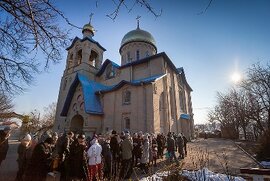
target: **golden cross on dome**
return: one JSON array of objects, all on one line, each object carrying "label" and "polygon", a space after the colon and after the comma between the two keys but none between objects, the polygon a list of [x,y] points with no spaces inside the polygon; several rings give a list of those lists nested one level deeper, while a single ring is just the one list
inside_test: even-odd
[{"label": "golden cross on dome", "polygon": [[91,13],[89,16],[90,17],[89,24],[91,25],[92,18],[94,14],[95,13]]},{"label": "golden cross on dome", "polygon": [[139,19],[142,17],[138,15],[136,18],[137,22],[137,29],[139,29]]}]

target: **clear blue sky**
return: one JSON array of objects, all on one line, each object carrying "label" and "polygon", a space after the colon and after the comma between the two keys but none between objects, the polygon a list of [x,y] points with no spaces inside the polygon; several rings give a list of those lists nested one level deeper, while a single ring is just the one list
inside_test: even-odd
[{"label": "clear blue sky", "polygon": [[[152,0],[152,5],[157,11],[163,9],[162,17],[156,18],[145,9],[138,6],[130,13],[124,8],[122,8],[118,17],[114,22],[105,15],[113,12],[114,6],[113,1],[107,0],[99,0],[96,8],[96,0],[90,0],[62,1],[57,1],[57,7],[64,12],[71,22],[81,27],[88,22],[90,13],[94,13],[92,25],[98,30],[93,38],[108,50],[104,53],[104,60],[107,58],[120,64],[120,56],[118,52],[122,38],[128,32],[136,28],[136,16],[141,15],[140,25],[141,29],[148,31],[154,36],[157,44],[158,52],[165,52],[177,67],[184,67],[187,79],[193,89],[192,96],[193,108],[195,123],[202,123],[206,122],[208,108],[212,108],[216,102],[216,95],[217,91],[225,92],[232,84],[230,77],[233,72],[237,71],[243,74],[249,66],[259,61],[264,64],[270,61],[270,1],[257,0],[252,1],[248,0],[214,0],[209,8],[205,13],[198,15],[198,13],[204,10],[210,0],[170,0],[166,1],[158,0]],[[29,87],[27,92],[22,95],[16,97],[14,101],[16,113],[27,113],[34,109],[43,110],[44,107],[57,100],[61,77],[64,71],[67,52],[63,50],[63,61],[59,64],[51,66],[49,72],[38,75],[33,86]],[[82,37],[81,31],[77,29],[72,29],[70,37]],[[68,29],[69,27],[64,23],[60,21],[60,26]]]}]

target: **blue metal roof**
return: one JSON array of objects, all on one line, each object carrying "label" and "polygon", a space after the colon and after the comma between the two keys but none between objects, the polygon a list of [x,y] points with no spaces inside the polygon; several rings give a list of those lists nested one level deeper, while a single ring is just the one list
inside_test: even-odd
[{"label": "blue metal roof", "polygon": [[150,77],[145,78],[136,80],[129,82],[124,80],[115,85],[111,86],[106,86],[104,85],[89,79],[84,75],[80,74],[77,74],[72,84],[71,85],[66,98],[61,114],[61,116],[67,116],[68,111],[74,94],[79,83],[82,85],[83,96],[84,100],[84,108],[86,113],[91,114],[103,114],[103,110],[101,104],[98,94],[103,93],[110,92],[116,90],[120,88],[126,84],[137,86],[141,85],[143,83],[150,83],[155,81],[165,76],[166,74],[157,75]]},{"label": "blue metal roof", "polygon": [[147,84],[155,81],[165,76],[167,74],[160,74],[158,75],[157,75],[150,77],[145,78],[132,81],[131,82],[123,80],[117,84],[113,86],[110,87],[112,88],[108,88],[108,86],[106,89],[98,91],[97,93],[96,91],[96,95],[98,93],[104,93],[113,91],[118,89],[122,87],[126,84],[132,85],[134,86],[138,86],[142,84],[142,83]]},{"label": "blue metal roof", "polygon": [[81,74],[77,74],[73,83],[72,83],[66,98],[63,109],[61,113],[61,116],[67,116],[68,110],[70,106],[71,102],[77,86],[78,86],[79,83],[81,83],[82,87],[84,102],[84,108],[86,113],[93,114],[103,114],[103,111],[98,95],[95,94],[95,92],[102,90],[110,89],[111,87],[100,84],[92,80],[90,80],[85,76]]},{"label": "blue metal roof", "polygon": [[104,63],[102,65],[100,69],[96,75],[99,76],[101,76],[105,70],[107,66],[107,65],[112,64],[113,67],[117,68],[121,67],[119,65],[112,61],[108,59],[106,59]]},{"label": "blue metal roof", "polygon": [[182,119],[190,120],[190,115],[188,114],[181,114],[180,117]]}]

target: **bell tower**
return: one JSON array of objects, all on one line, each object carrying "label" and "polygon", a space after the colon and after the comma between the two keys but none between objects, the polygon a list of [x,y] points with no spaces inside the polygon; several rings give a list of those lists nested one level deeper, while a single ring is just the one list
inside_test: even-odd
[{"label": "bell tower", "polygon": [[55,131],[64,131],[65,118],[60,115],[69,90],[72,83],[73,83],[77,73],[81,74],[87,77],[92,80],[96,80],[96,74],[100,68],[103,60],[103,54],[106,49],[104,48],[96,41],[93,38],[95,31],[93,27],[89,22],[83,26],[82,31],[82,38],[75,37],[70,46],[66,49],[68,53],[67,54],[65,70],[61,79],[60,89],[59,92],[56,113],[56,118],[54,128]]},{"label": "bell tower", "polygon": [[[87,71],[88,72],[94,76],[97,71],[101,66],[103,58],[103,54],[105,50],[98,42],[93,39],[94,33],[95,31],[93,27],[90,23],[83,25],[82,32],[83,38],[81,39],[77,37],[73,40],[72,44],[66,49],[68,53],[66,61],[66,68],[64,74],[69,74],[75,71],[77,72],[81,70],[83,71]],[[91,76],[90,76],[89,78],[95,78]]]}]

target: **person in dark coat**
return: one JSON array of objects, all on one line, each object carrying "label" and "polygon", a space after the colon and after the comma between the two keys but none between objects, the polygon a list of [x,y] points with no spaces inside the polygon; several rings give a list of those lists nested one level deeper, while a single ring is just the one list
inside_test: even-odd
[{"label": "person in dark coat", "polygon": [[170,160],[171,162],[173,158],[178,166],[179,164],[179,163],[176,157],[175,152],[175,141],[173,137],[174,136],[169,133],[168,135],[167,142],[167,150],[169,154],[170,158]]},{"label": "person in dark coat", "polygon": [[186,137],[185,138],[185,134],[184,136],[182,132],[181,134],[183,138],[184,144],[185,157],[186,155],[187,157],[187,143],[188,141]]},{"label": "person in dark coat", "polygon": [[132,150],[133,158],[133,163],[134,167],[136,167],[138,163],[138,159],[140,159],[142,154],[141,143],[142,142],[140,138],[139,138],[137,133],[134,133],[133,138],[133,152]]},{"label": "person in dark coat", "polygon": [[31,140],[31,136],[28,134],[22,138],[20,145],[19,145],[17,150],[18,156],[17,161],[18,165],[18,169],[15,181],[23,181],[23,176],[25,172],[29,165],[31,158],[32,153]]},{"label": "person in dark coat", "polygon": [[114,178],[117,174],[118,169],[120,160],[120,148],[118,140],[118,136],[115,130],[114,131],[113,129],[112,134],[110,141],[110,146],[112,154],[112,175]]},{"label": "person in dark coat", "polygon": [[120,174],[120,179],[129,179],[131,177],[133,169],[132,164],[132,155],[133,145],[132,140],[129,133],[126,133],[125,136],[125,138],[121,144],[122,158]]},{"label": "person in dark coat", "polygon": [[150,145],[152,150],[152,158],[153,156],[152,163],[150,164],[154,165],[155,168],[157,165],[156,163],[157,159],[157,151],[158,153],[157,144],[157,140],[154,134],[152,134],[152,145]]},{"label": "person in dark coat", "polygon": [[70,147],[73,141],[74,141],[73,139],[74,133],[70,131],[66,134],[64,134],[58,139],[55,147],[55,151],[58,156],[59,162],[59,166],[58,170],[61,174],[61,178],[60,179],[61,181],[65,181],[66,180],[68,176],[67,167],[67,162],[69,155],[70,151]]},{"label": "person in dark coat", "polygon": [[50,137],[49,137],[45,139],[45,141],[40,143],[36,145],[33,151],[29,166],[26,171],[24,180],[29,181],[45,181],[46,179],[47,174],[50,170],[50,161],[51,152],[50,152],[52,144],[53,144],[53,139]]},{"label": "person in dark coat", "polygon": [[0,132],[0,167],[3,160],[5,160],[9,147],[8,140],[9,136],[10,138],[10,133],[11,129],[10,126],[6,126],[3,131],[2,129]]},{"label": "person in dark coat", "polygon": [[102,149],[102,155],[104,159],[104,178],[107,178],[109,181],[111,178],[111,174],[112,170],[111,172],[112,166],[112,155],[109,140],[110,142],[110,137],[108,137],[110,136],[106,137],[104,141],[101,143]]},{"label": "person in dark coat", "polygon": [[181,134],[180,133],[177,139],[177,144],[179,156],[180,159],[183,159],[184,157],[184,142],[183,138]]},{"label": "person in dark coat", "polygon": [[163,157],[162,148],[162,144],[163,146],[161,138],[161,134],[157,134],[157,140],[156,138],[157,142],[158,156],[158,158],[162,158]]},{"label": "person in dark coat", "polygon": [[89,174],[88,170],[87,155],[86,151],[87,147],[87,145],[85,139],[85,135],[81,134],[79,134],[77,139],[72,143],[70,147],[70,151],[68,163],[68,170],[71,181],[72,179],[76,180],[76,179],[85,181],[88,180]]}]

